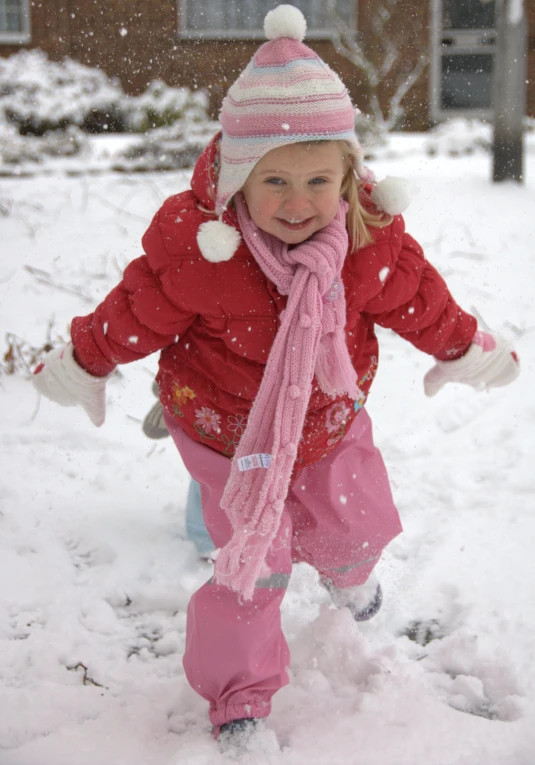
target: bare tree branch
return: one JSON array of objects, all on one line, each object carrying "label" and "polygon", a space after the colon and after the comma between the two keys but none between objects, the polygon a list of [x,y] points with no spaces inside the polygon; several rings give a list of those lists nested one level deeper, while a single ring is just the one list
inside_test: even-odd
[{"label": "bare tree branch", "polygon": [[[397,67],[401,64],[403,48],[409,48],[411,40],[416,37],[418,22],[404,17],[400,19],[401,7],[399,0],[384,0],[375,4],[371,21],[371,33],[368,39],[355,35],[337,11],[337,0],[325,0],[331,32],[331,40],[337,52],[351,62],[363,74],[368,96],[365,112],[373,119],[374,134],[383,134],[393,129],[404,114],[402,101],[421,76],[428,62],[427,53],[420,53],[417,60],[412,62],[408,73],[398,77],[393,93],[386,104],[382,104],[378,92],[381,85],[387,82],[389,77],[393,77]],[[377,50],[380,55],[377,61]]]},{"label": "bare tree branch", "polygon": [[416,65],[406,78],[401,81],[394,94],[390,102],[389,111],[387,122],[388,130],[393,129],[403,113],[401,102],[405,96],[417,81],[427,66],[428,58],[427,54],[421,54]]}]

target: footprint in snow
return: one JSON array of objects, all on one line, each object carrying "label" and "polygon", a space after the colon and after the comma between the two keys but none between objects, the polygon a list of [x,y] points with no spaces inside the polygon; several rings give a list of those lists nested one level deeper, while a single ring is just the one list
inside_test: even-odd
[{"label": "footprint in snow", "polygon": [[449,706],[461,712],[503,722],[515,721],[524,715],[525,697],[520,681],[505,655],[496,650],[490,653],[488,644],[483,649],[477,634],[463,626],[447,635],[444,626],[437,619],[424,622],[412,622],[402,634],[422,646],[422,653],[417,657],[438,693]]}]

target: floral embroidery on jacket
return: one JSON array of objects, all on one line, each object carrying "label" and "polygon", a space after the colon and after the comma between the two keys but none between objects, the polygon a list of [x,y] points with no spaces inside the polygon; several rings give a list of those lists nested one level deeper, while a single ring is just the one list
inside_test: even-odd
[{"label": "floral embroidery on jacket", "polygon": [[369,380],[373,380],[376,374],[378,366],[378,361],[377,356],[373,355],[370,358],[370,366],[368,370],[363,377],[359,380],[359,386],[362,386],[365,382]]},{"label": "floral embroidery on jacket", "polygon": [[[344,438],[351,409],[342,401],[337,401],[327,411],[325,417],[325,426],[330,436],[327,442],[328,446],[332,446]],[[370,366],[367,371],[358,382],[359,389],[366,382],[374,378],[377,370],[378,364],[377,356],[370,356]],[[363,391],[361,394],[353,403],[353,411],[356,413],[365,406],[367,396]]]},{"label": "floral embroidery on jacket", "polygon": [[354,412],[358,412],[359,410],[363,408],[366,401],[366,395],[362,394],[359,398],[355,400],[353,406]]},{"label": "floral embroidery on jacket", "polygon": [[194,424],[195,431],[198,433],[202,444],[208,441],[219,441],[224,445],[223,454],[229,456],[233,455],[247,424],[247,417],[244,415],[228,415],[226,419],[226,429],[233,435],[230,437],[222,431],[221,422],[221,415],[212,410],[207,407],[203,407],[199,410],[194,410],[197,418]]},{"label": "floral embroidery on jacket", "polygon": [[187,386],[179,387],[181,386],[174,384],[172,394],[173,412],[174,416],[182,418],[185,416],[182,410],[183,405],[196,398],[196,394],[192,389]]},{"label": "floral embroidery on jacket", "polygon": [[199,410],[195,410],[196,419],[195,424],[196,429],[202,430],[204,435],[209,434],[213,430],[215,434],[221,434],[221,429],[220,424],[221,416],[214,411],[206,407],[203,407]]},{"label": "floral embroidery on jacket", "polygon": [[[365,382],[373,380],[376,374],[378,366],[378,361],[377,356],[374,355],[369,358],[371,363],[369,368],[359,381],[359,387],[363,386]],[[353,406],[354,412],[357,412],[364,407],[367,399],[367,394],[363,393],[359,398],[355,400]]]},{"label": "floral embroidery on jacket", "polygon": [[245,429],[247,422],[247,417],[244,415],[229,415],[227,418],[228,426],[228,430],[235,433],[237,435],[241,436]]},{"label": "floral embroidery on jacket", "polygon": [[327,411],[325,418],[325,423],[327,430],[331,435],[327,442],[329,446],[332,446],[344,437],[345,431],[347,424],[347,419],[351,409],[342,401],[335,402]]},{"label": "floral embroidery on jacket", "polygon": [[175,385],[173,389],[173,399],[176,404],[180,407],[184,405],[188,400],[192,400],[196,398],[196,394],[192,389],[187,386],[182,387]]}]

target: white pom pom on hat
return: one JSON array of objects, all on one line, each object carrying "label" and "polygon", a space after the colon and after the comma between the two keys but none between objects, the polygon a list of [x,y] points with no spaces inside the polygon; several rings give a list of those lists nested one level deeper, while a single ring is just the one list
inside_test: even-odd
[{"label": "white pom pom on hat", "polygon": [[390,215],[394,216],[400,214],[406,210],[410,203],[410,191],[408,182],[405,178],[387,176],[385,179],[375,184],[370,196],[373,203],[380,209]]},{"label": "white pom pom on hat", "polygon": [[234,254],[238,248],[241,240],[240,233],[234,228],[224,223],[220,220],[213,220],[201,224],[197,233],[197,242],[202,255],[207,260],[213,263],[223,262],[229,260]]},{"label": "white pom pom on hat", "polygon": [[303,41],[306,33],[307,25],[305,17],[299,9],[289,4],[283,4],[268,12],[264,21],[264,29],[265,35],[268,40],[272,40],[282,38],[290,38],[298,40],[299,42]]}]

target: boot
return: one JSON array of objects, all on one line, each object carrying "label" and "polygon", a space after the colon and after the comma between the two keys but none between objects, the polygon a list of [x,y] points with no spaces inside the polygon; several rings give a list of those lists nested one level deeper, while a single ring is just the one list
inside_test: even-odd
[{"label": "boot", "polygon": [[218,737],[218,744],[223,752],[228,752],[235,749],[239,751],[246,750],[249,743],[257,730],[258,719],[250,718],[240,718],[225,723],[220,726]]},{"label": "boot", "polygon": [[322,584],[328,591],[335,606],[339,608],[347,607],[350,611],[355,621],[360,622],[369,620],[378,612],[382,604],[382,589],[376,576],[373,572],[364,584],[346,588],[338,588],[330,580],[322,580]]},{"label": "boot", "polygon": [[[159,399],[153,406],[144,419],[142,427],[143,433],[150,439],[158,440],[170,436],[166,426],[163,415],[164,409]],[[159,391],[156,382],[154,382],[152,388],[154,395],[158,397]]]}]

